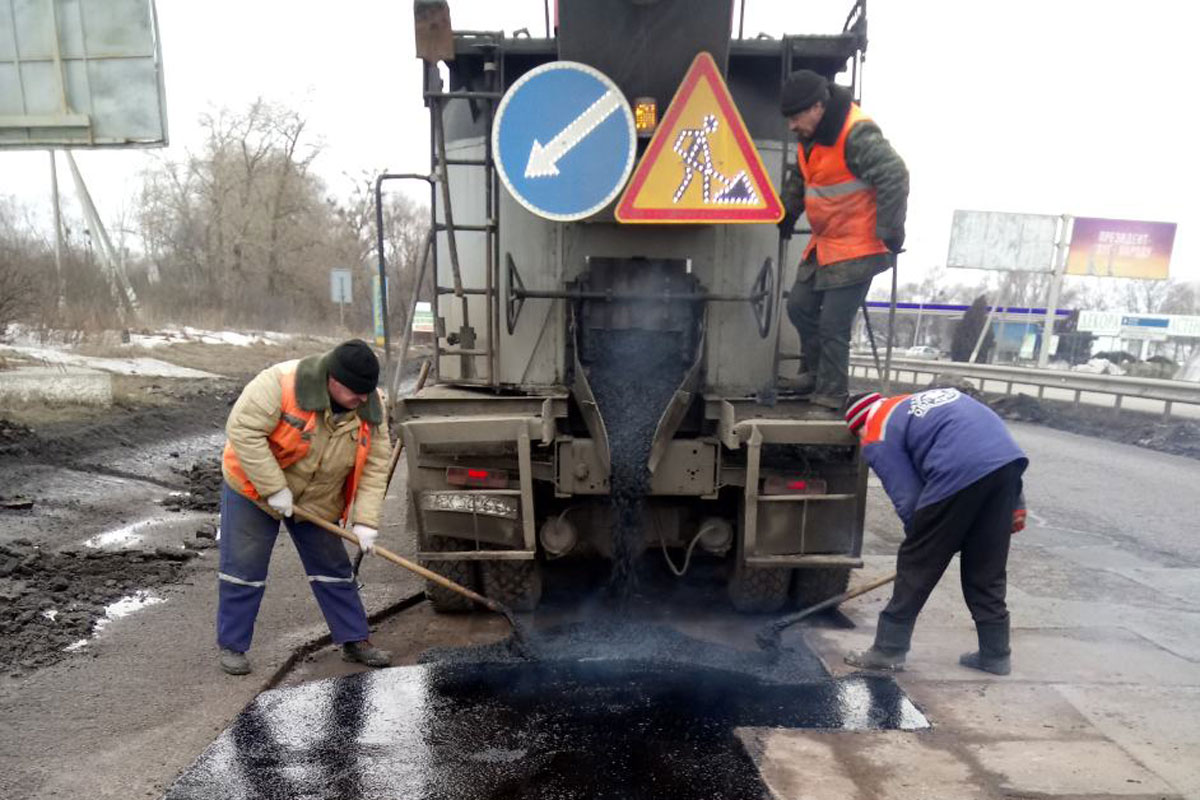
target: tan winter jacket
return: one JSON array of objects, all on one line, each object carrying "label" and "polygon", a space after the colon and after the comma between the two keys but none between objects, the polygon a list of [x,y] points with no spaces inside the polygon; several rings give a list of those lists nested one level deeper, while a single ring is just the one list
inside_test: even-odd
[{"label": "tan winter jacket", "polygon": [[[296,368],[296,396],[302,408],[319,411],[317,428],[308,453],[285,470],[281,468],[267,445],[267,437],[280,422],[282,397],[281,378],[286,364],[278,364],[262,371],[245,387],[232,409],[226,427],[228,441],[255,490],[264,499],[287,486],[292,492],[295,504],[331,521],[338,520],[345,506],[344,487],[354,463],[360,418],[372,423],[371,443],[349,522],[379,528],[390,453],[390,443],[386,425],[382,424],[382,405],[378,393],[357,410],[336,415],[332,413],[326,387],[327,371],[324,357],[310,357],[300,361]],[[227,469],[223,470],[226,483],[240,491],[239,482]]]}]

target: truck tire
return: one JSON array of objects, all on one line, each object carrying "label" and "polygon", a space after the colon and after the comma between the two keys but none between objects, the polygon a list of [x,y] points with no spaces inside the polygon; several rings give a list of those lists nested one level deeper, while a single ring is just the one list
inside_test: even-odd
[{"label": "truck tire", "polygon": [[490,599],[505,604],[515,611],[525,612],[535,610],[542,594],[542,581],[541,566],[535,559],[525,561],[490,561],[479,564],[482,575],[483,594]]},{"label": "truck tire", "polygon": [[[454,561],[422,561],[421,565],[469,589],[478,592],[480,588],[477,566],[477,562],[468,560],[456,560]],[[426,579],[425,594],[436,613],[465,613],[474,610],[474,601]],[[448,541],[440,537],[434,537],[429,544],[429,551],[448,552],[453,550]]]},{"label": "truck tire", "polygon": [[792,570],[787,569],[752,567],[739,564],[731,575],[727,588],[728,594],[734,609],[740,613],[753,614],[773,613],[782,609],[787,603]]},{"label": "truck tire", "polygon": [[850,567],[829,567],[828,568],[796,569],[791,594],[794,605],[797,609],[804,609],[845,592],[848,588],[850,576]]}]

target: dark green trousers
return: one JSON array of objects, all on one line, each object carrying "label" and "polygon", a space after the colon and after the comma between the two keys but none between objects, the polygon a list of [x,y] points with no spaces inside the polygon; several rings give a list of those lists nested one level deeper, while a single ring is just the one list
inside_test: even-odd
[{"label": "dark green trousers", "polygon": [[812,373],[817,384],[813,394],[842,399],[848,392],[849,350],[853,322],[870,288],[870,280],[842,287],[820,291],[815,290],[815,272],[805,280],[798,278],[789,293],[787,305],[788,316],[798,331],[801,343],[802,371]]}]

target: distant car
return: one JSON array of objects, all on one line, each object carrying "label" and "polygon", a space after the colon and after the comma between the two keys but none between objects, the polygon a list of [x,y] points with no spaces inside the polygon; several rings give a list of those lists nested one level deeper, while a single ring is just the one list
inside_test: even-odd
[{"label": "distant car", "polygon": [[918,345],[908,348],[905,352],[905,357],[919,359],[937,360],[941,354],[937,348],[926,345]]}]

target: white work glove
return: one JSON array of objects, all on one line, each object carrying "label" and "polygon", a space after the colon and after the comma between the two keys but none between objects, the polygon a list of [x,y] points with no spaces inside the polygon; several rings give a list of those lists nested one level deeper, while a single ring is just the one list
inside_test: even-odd
[{"label": "white work glove", "polygon": [[351,531],[358,539],[360,548],[363,552],[370,553],[374,553],[374,546],[378,536],[378,529],[362,524],[355,524]]},{"label": "white work glove", "polygon": [[268,505],[283,517],[287,518],[293,516],[293,496],[290,488],[286,487],[269,496],[266,501]]}]

